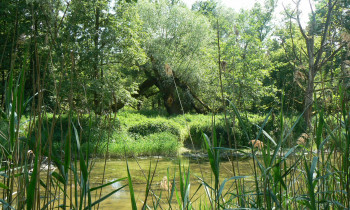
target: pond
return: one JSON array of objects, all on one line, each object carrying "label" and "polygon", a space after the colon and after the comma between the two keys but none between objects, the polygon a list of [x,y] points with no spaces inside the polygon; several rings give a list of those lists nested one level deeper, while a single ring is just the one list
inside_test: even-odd
[{"label": "pond", "polygon": [[[210,186],[214,186],[214,177],[211,171],[209,162],[204,160],[190,160],[187,158],[175,158],[171,159],[167,158],[147,158],[143,159],[139,158],[135,160],[128,160],[128,164],[133,181],[133,185],[135,193],[135,197],[138,207],[141,208],[145,199],[146,181],[150,165],[151,163],[152,175],[156,166],[156,169],[151,187],[154,193],[158,196],[162,195],[162,200],[161,205],[163,204],[166,209],[168,209],[167,198],[169,195],[166,190],[161,190],[160,184],[165,175],[166,177],[169,170],[170,178],[172,181],[175,171],[176,188],[179,192],[179,160],[186,171],[189,165],[190,169],[190,173],[191,193],[192,201],[197,200],[197,201],[208,202],[208,199],[202,186],[196,194],[195,192],[200,185],[200,181],[196,176],[203,178]],[[125,187],[111,196],[100,204],[100,209],[131,209],[131,203],[130,199],[129,188]],[[126,161],[124,160],[108,160],[106,163],[104,179],[104,183],[112,181],[127,176]],[[104,160],[96,160],[92,171],[90,180],[92,187],[100,185],[103,178]],[[252,159],[247,159],[234,162],[235,171],[241,176],[248,176],[253,175],[253,163]],[[232,168],[232,164],[228,161],[223,161],[220,166],[220,183],[226,178],[233,177]],[[103,189],[102,196],[107,194],[127,183],[127,179],[123,181],[118,182]],[[175,208],[179,208],[174,194],[172,201]],[[244,178],[246,183],[253,182],[253,177]],[[148,197],[147,204],[153,206],[151,196]],[[226,184],[228,190],[230,186],[232,186],[232,182]],[[99,196],[99,191],[97,194],[93,194],[92,196]]]}]

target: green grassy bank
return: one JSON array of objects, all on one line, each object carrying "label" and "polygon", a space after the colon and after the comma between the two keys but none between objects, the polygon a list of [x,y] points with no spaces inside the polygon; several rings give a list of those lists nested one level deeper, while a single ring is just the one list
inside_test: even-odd
[{"label": "green grassy bank", "polygon": [[[192,114],[169,116],[152,111],[125,110],[114,114],[106,116],[84,115],[74,115],[71,120],[76,129],[81,142],[83,151],[86,153],[102,156],[108,151],[108,156],[112,157],[149,156],[159,155],[164,156],[176,156],[180,147],[184,146],[190,149],[200,149],[204,148],[204,144],[202,136],[202,132],[211,137],[214,129],[213,124],[215,119],[215,132],[216,136],[221,142],[221,146],[229,146],[229,141],[223,115],[216,115],[214,120],[213,115]],[[230,139],[232,143],[236,142],[239,149],[248,146],[248,141],[242,129],[241,123],[244,123],[245,128],[249,134],[251,139],[255,139],[259,130],[258,126],[263,124],[265,116],[256,114],[247,113],[244,118],[243,122],[236,121],[234,129],[230,128]],[[69,135],[68,122],[68,116],[64,115],[56,117],[53,135],[54,150],[58,151],[63,149],[62,146]],[[272,125],[276,123],[274,118],[269,118],[264,128],[267,134],[274,139],[280,130]],[[53,117],[50,113],[44,120],[42,131],[42,135],[45,142],[48,132],[52,125]],[[295,144],[297,136],[304,131],[304,126],[301,121],[296,127],[288,142],[291,146]],[[264,135],[259,138],[265,141],[269,141]],[[289,117],[288,120],[293,121],[295,117]],[[33,135],[32,142],[35,143]],[[232,127],[232,120],[229,125]],[[70,135],[74,135],[72,130]]]}]

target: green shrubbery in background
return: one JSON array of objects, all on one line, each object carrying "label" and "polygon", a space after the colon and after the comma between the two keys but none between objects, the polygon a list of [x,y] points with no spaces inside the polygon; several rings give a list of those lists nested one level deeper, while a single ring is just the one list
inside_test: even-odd
[{"label": "green shrubbery in background", "polygon": [[[150,156],[157,155],[172,156],[176,155],[179,148],[183,145],[192,149],[203,149],[204,145],[202,133],[207,134],[209,138],[212,138],[213,128],[213,115],[189,114],[174,116],[169,116],[152,111],[143,111],[125,110],[113,115],[105,116],[85,115],[72,117],[72,122],[76,127],[81,139],[81,143],[84,151],[89,147],[90,153],[97,152],[97,155],[104,155],[108,148],[108,153],[110,157],[137,156]],[[67,130],[61,128],[68,128],[68,116],[63,115],[55,121],[53,140],[56,151],[62,149],[59,142],[64,142],[68,134]],[[254,139],[264,121],[265,116],[256,114],[246,113],[242,119],[249,134],[251,139]],[[216,138],[221,141],[222,146],[228,146],[228,142],[227,129],[224,120],[224,116],[220,114],[215,117],[215,128]],[[237,119],[233,129],[230,121],[230,137],[232,142],[237,141],[237,147],[248,146],[248,140],[241,128],[240,123]],[[275,119],[271,116],[263,129],[274,138],[276,134],[280,132],[276,125]],[[295,145],[297,137],[301,133],[305,132],[305,126],[301,120],[296,127],[294,132],[289,139],[291,145]],[[51,128],[53,115],[49,115],[44,121],[42,129],[44,138],[42,138],[45,143],[45,134]],[[286,118],[291,121],[295,120],[293,115]]]}]

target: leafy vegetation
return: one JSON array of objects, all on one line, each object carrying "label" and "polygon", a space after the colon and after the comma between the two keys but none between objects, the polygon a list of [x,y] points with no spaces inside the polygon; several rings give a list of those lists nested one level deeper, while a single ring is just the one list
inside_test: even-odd
[{"label": "leafy vegetation", "polygon": [[[106,181],[107,160],[111,157],[134,158],[138,156],[176,156],[181,146],[206,153],[212,179],[208,180],[179,163],[174,175],[168,171],[160,186],[164,188],[159,194],[154,189],[154,178],[157,167],[149,167],[148,173],[143,173],[146,185],[143,208],[156,208],[206,209],[252,208],[267,209],[279,208],[312,209],[349,208],[350,204],[350,133],[349,121],[350,69],[350,4],[343,0],[316,0],[305,27],[300,18],[300,1],[284,10],[283,19],[276,21],[273,14],[277,6],[276,0],[266,0],[264,4],[256,3],[252,8],[238,11],[225,7],[215,0],[196,1],[190,10],[182,0],[124,0],[41,1],[27,0],[3,0],[0,4],[0,115],[0,204],[3,209],[49,209],[57,208],[86,209],[99,208],[100,203],[129,185],[132,209],[138,209],[133,180],[127,161],[126,176]],[[92,182],[95,157],[104,157],[104,167],[99,182]],[[238,157],[243,155],[252,161],[253,167],[251,174],[240,174]],[[223,157],[231,163],[231,177],[222,177],[221,161]],[[198,200],[193,196],[203,188],[206,197]],[[199,183],[195,192],[191,189],[193,178]],[[118,187],[104,194],[104,190],[117,183]]]}]

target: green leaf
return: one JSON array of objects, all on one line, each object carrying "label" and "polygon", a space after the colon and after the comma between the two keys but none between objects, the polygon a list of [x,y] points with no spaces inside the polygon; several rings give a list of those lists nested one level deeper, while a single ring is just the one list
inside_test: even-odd
[{"label": "green leaf", "polygon": [[218,202],[218,199],[221,197],[222,193],[222,192],[224,189],[225,184],[229,181],[234,180],[242,179],[250,177],[251,176],[234,176],[236,177],[232,177],[228,179],[226,177],[225,179],[221,184],[219,189],[217,199],[216,197],[216,202]]},{"label": "green leaf", "polygon": [[65,151],[64,155],[65,153],[64,168],[64,174],[66,182],[67,184],[68,180],[68,170],[70,165],[71,159],[71,153],[70,142],[69,135],[66,136],[65,147]]},{"label": "green leaf", "polygon": [[97,187],[91,188],[89,191],[91,192],[95,190],[100,189],[113,184],[117,182],[122,181],[128,178],[126,177],[122,178],[121,178],[110,182],[99,186]]},{"label": "green leaf", "polygon": [[[173,178],[171,191],[169,199],[169,205],[171,209],[171,202],[174,194],[175,188],[175,178],[176,174],[175,173],[175,169],[174,172],[174,178]],[[169,173],[169,168],[168,170],[168,175]],[[169,175],[168,176],[169,178]]]},{"label": "green leaf", "polygon": [[65,178],[56,172],[54,172],[56,171],[52,172],[51,176],[52,174],[52,177],[57,178],[55,179],[64,185],[66,182]]},{"label": "green leaf", "polygon": [[[143,209],[146,207],[147,203],[147,201],[150,189],[151,181],[151,160],[150,162],[148,174],[146,186],[145,197],[144,204],[142,208]],[[153,180],[153,177],[152,178]]]},{"label": "green leaf", "polygon": [[238,117],[242,130],[243,129],[245,136],[246,134],[247,141],[251,140],[250,139],[249,135],[246,129],[246,126],[243,120],[242,119],[240,114],[238,110],[234,104],[230,101],[229,102],[232,107],[233,107],[235,115]]},{"label": "green leaf", "polygon": [[134,192],[132,182],[130,173],[128,163],[126,159],[127,170],[128,176],[129,189],[131,201],[132,207],[133,210],[137,210],[137,208]]},{"label": "green leaf", "polygon": [[[39,163],[38,156],[39,155],[36,155],[35,158],[34,166],[33,171],[32,173],[30,182],[27,188],[27,209],[30,210],[34,207],[33,206],[35,198],[36,186],[37,181],[37,177],[38,169],[37,171],[38,165],[38,161]],[[39,148],[37,148],[37,150],[35,154],[40,154],[39,153]]]},{"label": "green leaf", "polygon": [[[301,119],[304,114],[304,113],[308,107],[303,111],[303,112],[297,119],[294,123],[292,127],[289,130],[287,134],[283,139],[282,141],[282,138],[281,138],[277,146],[274,151],[273,155],[271,159],[270,165],[271,167],[274,162],[278,153],[278,152],[283,144],[284,144],[287,139],[294,129],[297,124]],[[280,120],[283,121],[282,119]],[[282,113],[281,116],[282,117]]]},{"label": "green leaf", "polygon": [[0,188],[7,189],[9,189],[7,186],[0,182]]},{"label": "green leaf", "polygon": [[14,210],[16,209],[11,206],[9,206],[11,205],[2,199],[0,199],[0,203],[4,204],[2,206],[3,209],[8,209],[9,208]]},{"label": "green leaf", "polygon": [[311,175],[315,172],[314,171],[316,168],[318,160],[318,157],[313,157],[312,164],[310,168],[310,173]]},{"label": "green leaf", "polygon": [[[328,123],[324,123],[324,126],[329,134],[326,138],[326,139],[322,141],[320,145],[320,149],[322,149],[325,144],[331,139],[333,139],[336,145],[336,142],[338,142],[338,140],[336,136],[334,135],[337,131],[339,128],[339,126],[338,126],[334,129],[332,130],[334,131],[331,131],[328,125],[326,124]],[[335,146],[334,144],[333,146]],[[332,149],[331,151],[333,151]]]},{"label": "green leaf", "polygon": [[77,146],[78,153],[79,155],[80,169],[82,173],[83,177],[84,180],[83,181],[84,186],[87,182],[88,180],[88,170],[84,160],[84,156],[80,149],[80,145],[78,133],[76,128],[73,123],[72,123],[75,135],[76,142]]},{"label": "green leaf", "polygon": [[0,116],[1,116],[3,120],[7,121],[8,119],[6,114],[1,108],[0,110]]},{"label": "green leaf", "polygon": [[85,210],[89,209],[95,205],[100,203],[115,193],[119,191],[125,187],[126,186],[128,185],[125,185],[111,192],[97,200],[90,205],[84,208],[84,210]]},{"label": "green leaf", "polygon": [[261,128],[262,133],[276,146],[277,146],[277,144],[273,138],[263,129],[261,127],[257,125],[256,125],[260,130]]}]

